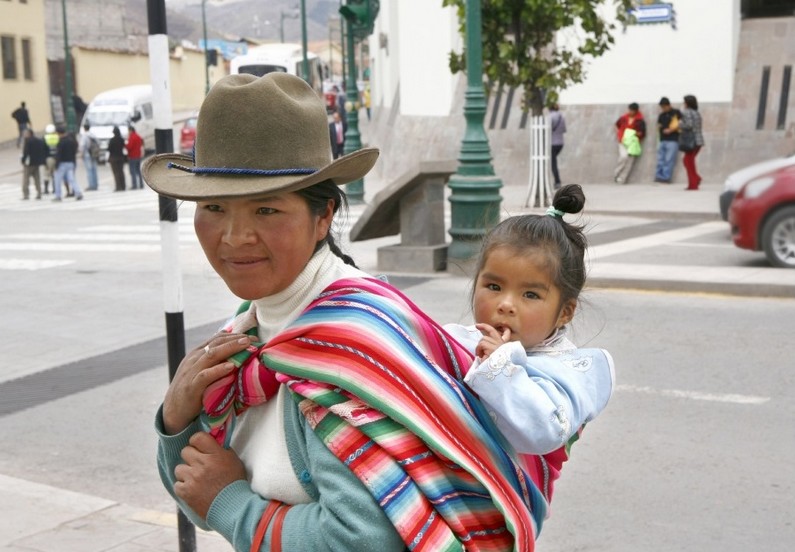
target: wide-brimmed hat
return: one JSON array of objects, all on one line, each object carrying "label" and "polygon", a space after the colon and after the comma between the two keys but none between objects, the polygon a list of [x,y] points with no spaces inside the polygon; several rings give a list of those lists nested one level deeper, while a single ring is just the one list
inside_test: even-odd
[{"label": "wide-brimmed hat", "polygon": [[324,103],[316,92],[302,78],[284,73],[270,73],[262,77],[244,74],[226,76],[217,82],[208,93],[199,111],[193,157],[174,153],[159,154],[146,160],[142,167],[143,178],[152,189],[162,195],[179,199],[196,200],[214,198],[255,196],[278,192],[296,191],[329,179],[339,185],[360,179],[374,166],[379,153],[376,148],[361,149],[336,160],[332,159],[329,125]]}]

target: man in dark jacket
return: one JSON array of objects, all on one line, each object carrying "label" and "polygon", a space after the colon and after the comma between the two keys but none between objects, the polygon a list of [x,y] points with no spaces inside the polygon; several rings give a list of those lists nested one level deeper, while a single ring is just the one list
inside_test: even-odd
[{"label": "man in dark jacket", "polygon": [[57,145],[56,156],[55,189],[55,196],[53,201],[61,201],[61,195],[62,185],[65,180],[76,200],[82,200],[83,196],[82,191],[75,179],[75,169],[78,144],[74,136],[66,131],[62,126],[57,129],[59,136],[59,140]]},{"label": "man in dark jacket", "polygon": [[666,183],[670,183],[671,181],[678,153],[679,123],[681,119],[681,112],[671,106],[669,99],[663,96],[659,102],[660,110],[658,117],[658,149],[657,162],[655,172],[655,182]]},{"label": "man in dark jacket", "polygon": [[11,113],[11,117],[15,119],[17,123],[19,132],[17,142],[17,148],[19,148],[24,137],[24,131],[30,127],[31,123],[28,110],[27,110],[25,102],[21,102],[21,105]]},{"label": "man in dark jacket", "polygon": [[31,129],[24,130],[24,143],[21,161],[24,166],[22,188],[23,196],[23,200],[29,200],[29,188],[30,178],[33,177],[36,191],[36,199],[40,201],[41,197],[40,167],[45,164],[47,153],[47,147],[43,139],[36,137]]}]

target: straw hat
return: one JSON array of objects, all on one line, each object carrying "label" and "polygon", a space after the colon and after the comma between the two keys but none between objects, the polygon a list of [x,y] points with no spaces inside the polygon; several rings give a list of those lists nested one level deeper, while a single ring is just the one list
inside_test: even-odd
[{"label": "straw hat", "polygon": [[276,192],[296,191],[329,179],[340,185],[362,178],[374,165],[379,153],[375,148],[362,149],[332,161],[328,120],[324,104],[316,92],[299,77],[284,73],[270,73],[262,77],[244,74],[227,76],[216,83],[206,97],[199,112],[194,151],[195,160],[190,156],[172,153],[160,154],[147,159],[142,166],[143,178],[153,190],[167,197],[191,200],[253,196]]}]

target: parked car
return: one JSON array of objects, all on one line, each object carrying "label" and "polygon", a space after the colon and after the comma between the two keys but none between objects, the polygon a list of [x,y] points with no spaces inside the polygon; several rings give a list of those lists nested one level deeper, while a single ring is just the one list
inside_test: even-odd
[{"label": "parked car", "polygon": [[795,268],[795,166],[789,166],[755,178],[740,188],[730,206],[729,219],[734,244],[739,247],[756,251],[764,251],[769,262],[775,267]]},{"label": "parked car", "polygon": [[180,152],[187,155],[192,155],[195,141],[196,127],[198,119],[198,115],[193,115],[184,121],[184,122],[180,132]]},{"label": "parked car", "polygon": [[734,197],[741,187],[746,183],[764,174],[769,173],[783,167],[791,166],[795,166],[795,152],[787,156],[774,158],[750,165],[731,174],[726,179],[724,185],[724,190],[719,197],[719,206],[721,215],[724,220],[728,220],[728,216],[729,208]]}]

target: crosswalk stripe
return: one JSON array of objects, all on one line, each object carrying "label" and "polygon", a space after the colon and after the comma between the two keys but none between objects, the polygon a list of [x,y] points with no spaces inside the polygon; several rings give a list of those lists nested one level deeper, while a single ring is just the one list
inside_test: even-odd
[{"label": "crosswalk stripe", "polygon": [[76,261],[70,260],[61,260],[35,259],[13,259],[0,259],[0,270],[37,270],[51,268],[72,264]]},{"label": "crosswalk stripe", "polygon": [[[3,237],[7,239],[16,240],[34,240],[38,241],[45,240],[49,242],[80,242],[84,243],[91,242],[160,242],[160,235],[155,233],[141,233],[131,234],[113,233],[91,234],[77,234],[71,233],[67,234],[55,233],[19,233],[17,234],[9,234]],[[195,235],[190,235],[186,233],[180,236],[180,241],[190,241],[197,242]]]},{"label": "crosswalk stripe", "polygon": [[73,252],[156,252],[160,251],[160,245],[111,243],[104,244],[88,243],[35,243],[4,243],[0,242],[0,251],[34,251],[41,252],[45,251],[58,253]]}]

